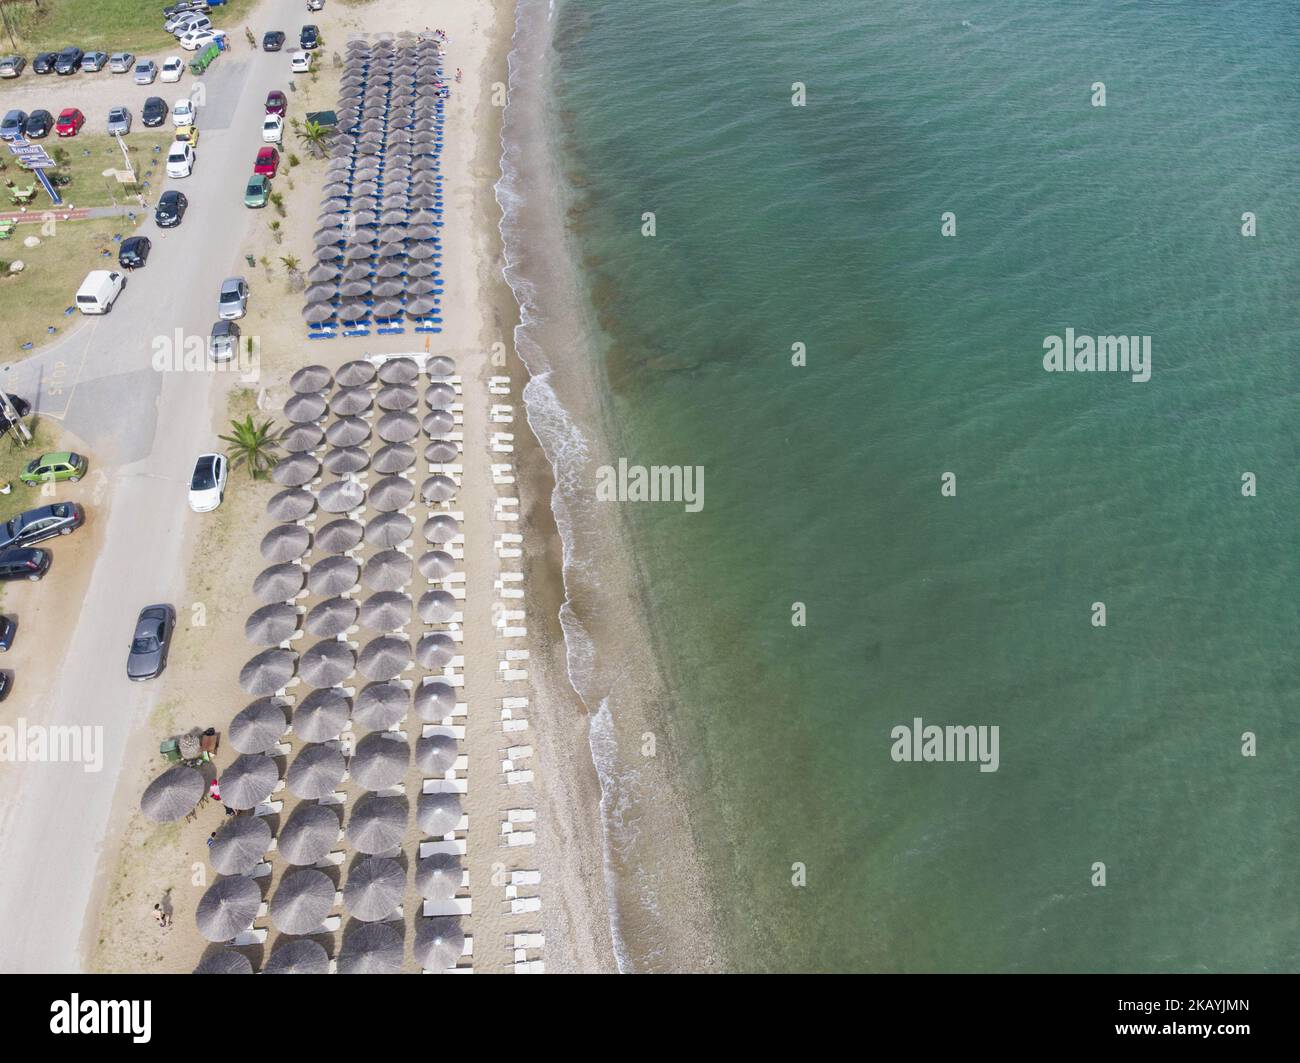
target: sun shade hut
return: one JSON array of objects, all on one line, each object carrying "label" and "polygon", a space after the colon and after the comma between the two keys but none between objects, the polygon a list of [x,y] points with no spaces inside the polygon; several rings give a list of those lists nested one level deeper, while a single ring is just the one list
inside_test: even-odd
[{"label": "sun shade hut", "polygon": [[250,962],[246,956],[230,948],[214,949],[203,957],[192,973],[197,975],[220,974],[252,974],[253,970]]},{"label": "sun shade hut", "polygon": [[357,616],[357,605],[354,601],[340,597],[333,597],[317,604],[307,615],[304,625],[306,632],[318,638],[332,638],[347,631],[355,623]]},{"label": "sun shade hut", "polygon": [[296,866],[307,866],[317,863],[326,857],[340,837],[340,822],[335,812],[324,806],[313,804],[300,804],[281,829],[279,839],[279,851],[286,861]]},{"label": "sun shade hut", "polygon": [[289,767],[286,781],[289,789],[294,795],[307,800],[318,800],[329,797],[342,780],[347,769],[344,755],[334,746],[319,744],[309,744],[302,749]]},{"label": "sun shade hut", "polygon": [[353,712],[354,723],[360,728],[370,730],[385,730],[402,720],[410,710],[411,696],[406,689],[396,683],[380,682],[367,685],[359,692]]},{"label": "sun shade hut", "polygon": [[245,635],[249,642],[261,646],[276,646],[290,638],[297,630],[299,619],[298,611],[293,607],[284,603],[274,603],[260,608],[250,615],[245,624]]},{"label": "sun shade hut", "polygon": [[321,927],[334,904],[335,890],[334,883],[321,871],[314,869],[300,869],[285,875],[271,900],[270,915],[272,923],[283,933],[296,934],[308,934]]},{"label": "sun shade hut", "polygon": [[239,682],[241,687],[246,693],[256,696],[272,694],[286,686],[293,677],[296,657],[291,651],[277,648],[265,651],[250,659],[241,670]]},{"label": "sun shade hut", "polygon": [[231,744],[239,753],[252,754],[263,753],[275,746],[286,731],[285,713],[281,705],[270,698],[262,698],[251,703],[237,714],[231,722],[228,735]]},{"label": "sun shade hut", "polygon": [[269,798],[279,780],[279,770],[274,760],[268,756],[252,754],[243,754],[232,762],[221,775],[220,784],[223,802],[236,810],[251,809]]},{"label": "sun shade hut", "polygon": [[427,836],[441,837],[456,830],[462,819],[462,811],[458,795],[450,793],[434,793],[420,795],[417,813],[417,820],[420,828]]},{"label": "sun shade hut", "polygon": [[367,794],[358,801],[353,810],[346,831],[348,839],[355,849],[363,853],[370,854],[385,853],[398,847],[406,831],[409,810],[406,799],[402,797],[390,797]]},{"label": "sun shade hut", "polygon": [[289,563],[280,563],[264,569],[254,580],[253,591],[258,600],[268,604],[285,601],[292,598],[303,588],[306,572],[300,565]]},{"label": "sun shade hut", "polygon": [[395,974],[401,972],[404,952],[402,936],[396,928],[385,922],[369,922],[357,927],[345,939],[338,958],[338,972],[345,974]]},{"label": "sun shade hut", "polygon": [[344,887],[344,905],[349,914],[360,921],[373,922],[382,920],[393,914],[401,903],[405,890],[405,873],[401,865],[395,860],[382,857],[370,857],[359,862],[352,870]]},{"label": "sun shade hut", "polygon": [[350,704],[346,696],[339,690],[330,688],[312,691],[293,712],[293,730],[296,736],[304,742],[311,743],[327,742],[338,738],[347,722],[350,711]]},{"label": "sun shade hut", "polygon": [[262,969],[262,974],[326,974],[329,970],[329,957],[323,946],[316,941],[306,938],[278,942]]},{"label": "sun shade hut", "polygon": [[206,788],[205,780],[199,770],[183,765],[179,765],[169,769],[149,784],[142,797],[141,809],[146,818],[158,823],[170,822],[180,819],[191,811],[203,796]]},{"label": "sun shade hut", "polygon": [[251,926],[261,904],[261,893],[255,880],[243,876],[221,877],[207,889],[199,903],[196,913],[196,921],[201,934],[208,940],[214,942],[227,942]]},{"label": "sun shade hut", "polygon": [[274,563],[284,563],[296,560],[303,556],[311,546],[311,534],[305,527],[295,524],[285,524],[272,529],[263,538],[260,545],[261,554],[266,561]]},{"label": "sun shade hut", "polygon": [[458,919],[447,917],[441,917],[418,921],[416,931],[414,949],[415,958],[422,968],[431,971],[443,971],[454,967],[464,952],[464,934]]},{"label": "sun shade hut", "polygon": [[262,860],[271,842],[272,833],[265,819],[254,817],[237,817],[228,821],[217,833],[209,848],[209,860],[214,870],[223,875],[245,875],[252,871]]},{"label": "sun shade hut", "polygon": [[360,786],[372,791],[384,790],[397,784],[405,776],[410,760],[410,751],[405,739],[386,731],[375,731],[365,736],[358,742],[350,764],[350,771]]}]

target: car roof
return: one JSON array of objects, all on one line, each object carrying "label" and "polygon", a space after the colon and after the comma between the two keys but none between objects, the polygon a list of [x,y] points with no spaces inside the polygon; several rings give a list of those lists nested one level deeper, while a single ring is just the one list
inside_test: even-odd
[{"label": "car roof", "polygon": [[143,245],[149,245],[150,242],[146,236],[135,235],[125,239],[120,246],[123,249],[133,248]]},{"label": "car roof", "polygon": [[221,285],[221,290],[223,291],[233,289],[243,283],[244,279],[241,277],[231,277],[224,280]]},{"label": "car roof", "polygon": [[70,461],[72,457],[72,452],[48,452],[40,456],[37,463],[66,463]]},{"label": "car roof", "polygon": [[165,202],[172,203],[176,202],[180,199],[182,194],[177,190],[168,190],[164,192],[160,198],[160,204],[165,201]]},{"label": "car roof", "polygon": [[211,332],[211,336],[238,335],[240,331],[238,323],[224,319],[220,319],[214,323]]},{"label": "car roof", "polygon": [[62,110],[59,116],[60,118],[67,117],[72,117],[80,113],[79,108],[70,107]]}]

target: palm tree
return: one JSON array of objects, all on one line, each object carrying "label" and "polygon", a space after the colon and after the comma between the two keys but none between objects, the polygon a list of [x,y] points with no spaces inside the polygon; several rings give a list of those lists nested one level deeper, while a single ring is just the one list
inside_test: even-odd
[{"label": "palm tree", "polygon": [[278,438],[273,432],[273,423],[268,420],[260,425],[255,424],[253,417],[250,413],[244,421],[231,420],[232,434],[218,436],[221,440],[230,444],[226,453],[231,459],[233,467],[246,466],[253,480],[266,479],[269,471],[278,461]]},{"label": "palm tree", "polygon": [[321,158],[325,153],[325,149],[331,134],[331,129],[314,120],[307,120],[301,129],[297,131],[297,135],[314,157]]}]

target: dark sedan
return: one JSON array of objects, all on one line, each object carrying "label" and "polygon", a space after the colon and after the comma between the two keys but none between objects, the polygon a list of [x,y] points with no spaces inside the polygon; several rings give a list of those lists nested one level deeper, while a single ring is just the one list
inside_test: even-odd
[{"label": "dark sedan", "polygon": [[320,42],[320,36],[318,26],[311,24],[303,25],[300,32],[300,47],[305,50],[312,50],[318,47]]},{"label": "dark sedan", "polygon": [[55,61],[54,72],[58,75],[70,75],[75,73],[80,69],[84,54],[82,50],[74,46],[70,46],[60,51]]},{"label": "dark sedan", "polygon": [[76,503],[57,503],[21,513],[0,525],[0,549],[27,547],[57,535],[67,535],[84,524],[85,516],[83,507]]},{"label": "dark sedan", "polygon": [[141,236],[132,236],[122,241],[119,250],[119,265],[128,270],[132,270],[142,267],[146,264],[151,248],[151,242],[148,238]]},{"label": "dark sedan", "polygon": [[54,127],[54,117],[48,110],[37,110],[29,113],[24,129],[25,136],[31,139],[41,139],[46,137]]},{"label": "dark sedan", "polygon": [[287,109],[287,98],[284,92],[278,90],[274,90],[268,93],[265,103],[265,113],[284,116]]},{"label": "dark sedan", "polygon": [[265,34],[263,40],[263,50],[268,52],[279,51],[282,49],[286,36],[282,31],[270,31]]},{"label": "dark sedan", "polygon": [[143,106],[141,114],[142,124],[146,127],[155,127],[161,125],[166,119],[169,113],[168,104],[160,97],[152,96],[147,98]]},{"label": "dark sedan", "polygon": [[127,662],[127,675],[131,681],[143,681],[157,677],[165,668],[169,646],[175,623],[175,611],[170,605],[160,604],[145,607],[141,611],[137,620]]},{"label": "dark sedan", "polygon": [[17,548],[13,549],[0,550],[0,580],[6,581],[24,579],[38,582],[48,571],[53,557],[48,550],[37,548]]},{"label": "dark sedan", "polygon": [[180,192],[172,190],[162,194],[155,212],[155,222],[162,228],[169,228],[177,226],[181,223],[188,204],[186,197]]},{"label": "dark sedan", "polygon": [[36,55],[32,62],[32,69],[33,73],[41,75],[53,73],[58,57],[58,53],[54,52],[41,52]]}]

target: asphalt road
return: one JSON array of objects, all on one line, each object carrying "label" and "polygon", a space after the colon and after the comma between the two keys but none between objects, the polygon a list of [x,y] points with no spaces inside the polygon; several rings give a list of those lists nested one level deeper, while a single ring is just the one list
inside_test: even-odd
[{"label": "asphalt road", "polygon": [[[54,678],[42,705],[18,706],[19,714],[54,725],[103,727],[104,770],[86,774],[79,765],[7,765],[0,830],[0,971],[41,972],[78,970],[85,963],[79,941],[131,729],[146,722],[158,699],[158,683],[131,684],[124,675],[127,645],[138,608],[157,602],[174,602],[185,627],[183,532],[194,516],[185,501],[194,456],[220,446],[209,428],[218,391],[213,373],[154,370],[154,338],[207,334],[216,316],[216,296],[223,277],[248,273],[254,307],[258,298],[257,281],[238,253],[248,226],[266,224],[266,213],[244,208],[241,193],[260,139],[265,93],[287,84],[287,53],[252,53],[235,27],[233,53],[221,57],[206,77],[207,107],[199,112],[200,140],[196,168],[190,178],[166,183],[185,192],[191,205],[180,228],[159,231],[150,219],[139,231],[154,242],[148,265],[131,277],[114,310],[9,370],[6,385],[86,440],[93,467],[108,472],[109,514],[104,539],[62,661],[46,657]],[[268,0],[257,14],[290,27],[302,22],[298,0]]]}]

